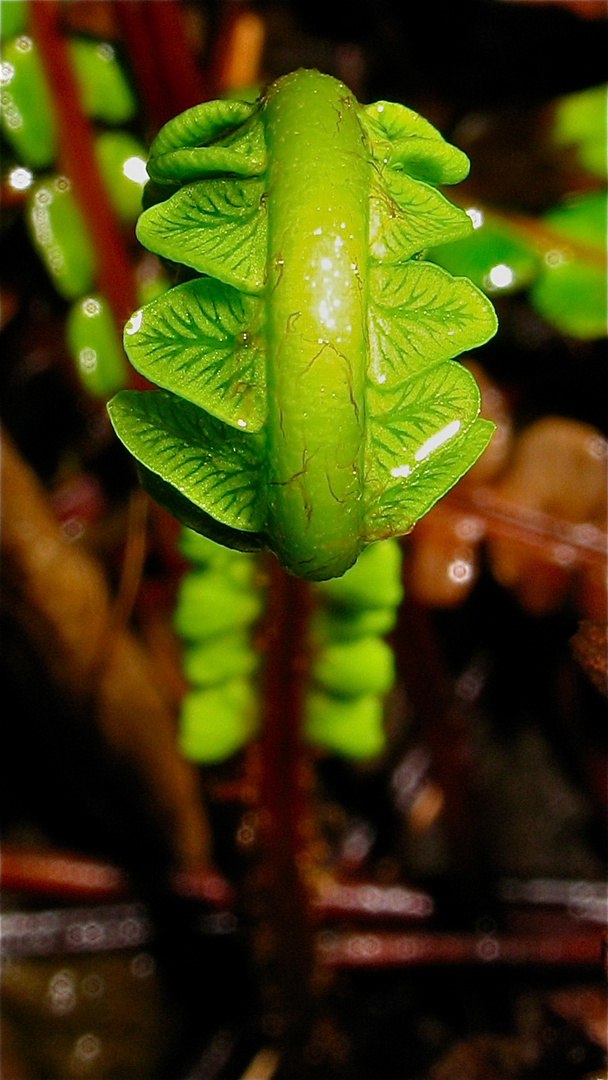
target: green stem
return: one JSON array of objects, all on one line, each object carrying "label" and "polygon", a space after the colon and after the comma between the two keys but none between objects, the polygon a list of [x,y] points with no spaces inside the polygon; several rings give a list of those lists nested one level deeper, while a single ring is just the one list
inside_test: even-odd
[{"label": "green stem", "polygon": [[266,102],[264,117],[270,156],[269,196],[274,210],[269,221],[268,282],[266,308],[268,350],[268,419],[269,520],[278,537],[277,554],[295,562],[303,576],[323,551],[333,574],[342,574],[359,553],[365,415],[363,409],[367,352],[365,268],[368,260],[367,213],[370,168],[354,99],[345,86],[316,72],[300,72],[276,82]]}]

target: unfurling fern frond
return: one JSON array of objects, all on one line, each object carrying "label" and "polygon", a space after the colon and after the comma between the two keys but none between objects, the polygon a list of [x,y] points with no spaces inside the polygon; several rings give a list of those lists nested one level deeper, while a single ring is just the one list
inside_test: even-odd
[{"label": "unfurling fern frond", "polygon": [[466,236],[473,230],[468,216],[445,199],[436,185],[460,181],[468,172],[468,160],[420,116],[403,106],[384,102],[362,107],[341,82],[315,71],[300,70],[273,83],[257,103],[218,101],[199,105],[166,124],[151,147],[149,203],[138,224],[139,241],[157,254],[198,274],[136,312],[125,329],[125,345],[133,366],[162,390],[121,392],[109,405],[111,418],[119,436],[141,465],[143,482],[153,496],[189,526],[220,542],[244,550],[271,549],[289,572],[321,581],[344,574],[370,542],[405,533],[464,474],[488,444],[493,425],[479,418],[479,394],[472,376],[453,358],[487,341],[497,329],[491,302],[465,278],[456,278],[421,257],[425,248]]}]

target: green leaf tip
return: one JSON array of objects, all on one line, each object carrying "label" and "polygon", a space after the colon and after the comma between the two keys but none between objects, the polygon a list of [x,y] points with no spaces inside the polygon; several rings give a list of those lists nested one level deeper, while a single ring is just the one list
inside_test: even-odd
[{"label": "green leaf tip", "polygon": [[493,425],[479,419],[479,394],[471,374],[453,360],[462,352],[483,345],[497,330],[492,303],[469,281],[424,260],[425,249],[467,237],[473,228],[467,215],[447,200],[436,185],[459,182],[468,172],[468,159],[428,122],[405,106],[384,102],[362,107],[342,82],[316,71],[300,70],[275,81],[258,102],[207,102],[175,118],[156,136],[150,158],[151,196],[137,226],[140,241],[156,254],[190,268],[190,278],[134,313],[125,330],[125,346],[132,364],[161,390],[120,394],[109,407],[116,432],[139,463],[144,484],[154,497],[192,528],[233,548],[272,550],[289,573],[319,581],[341,576],[370,542],[406,532],[470,467],[490,440]]}]

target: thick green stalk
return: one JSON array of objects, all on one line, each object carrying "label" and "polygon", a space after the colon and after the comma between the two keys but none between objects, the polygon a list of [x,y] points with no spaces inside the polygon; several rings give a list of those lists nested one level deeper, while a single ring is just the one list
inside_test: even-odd
[{"label": "thick green stalk", "polygon": [[363,388],[368,351],[366,325],[367,212],[370,169],[354,98],[342,83],[313,71],[284,77],[274,85],[265,105],[264,116],[270,160],[269,191],[274,207],[269,220],[268,285],[266,297],[268,406],[267,434],[269,481],[268,516],[280,560],[289,559],[305,575],[311,563],[324,562],[323,572],[339,575],[352,564],[362,548],[361,508],[365,416]]}]

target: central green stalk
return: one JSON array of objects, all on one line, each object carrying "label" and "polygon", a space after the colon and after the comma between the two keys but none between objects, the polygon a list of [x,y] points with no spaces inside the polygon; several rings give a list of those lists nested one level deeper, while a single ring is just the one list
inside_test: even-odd
[{"label": "central green stalk", "polygon": [[368,256],[367,213],[370,167],[353,97],[344,85],[316,72],[296,73],[276,82],[265,104],[264,117],[270,160],[269,193],[274,208],[269,220],[269,249],[266,300],[268,407],[268,520],[280,560],[288,551],[290,561],[304,577],[312,564],[324,563],[318,576],[339,575],[350,566],[361,550],[362,481],[365,423],[363,394],[368,351],[366,327],[367,302],[365,272]]}]

